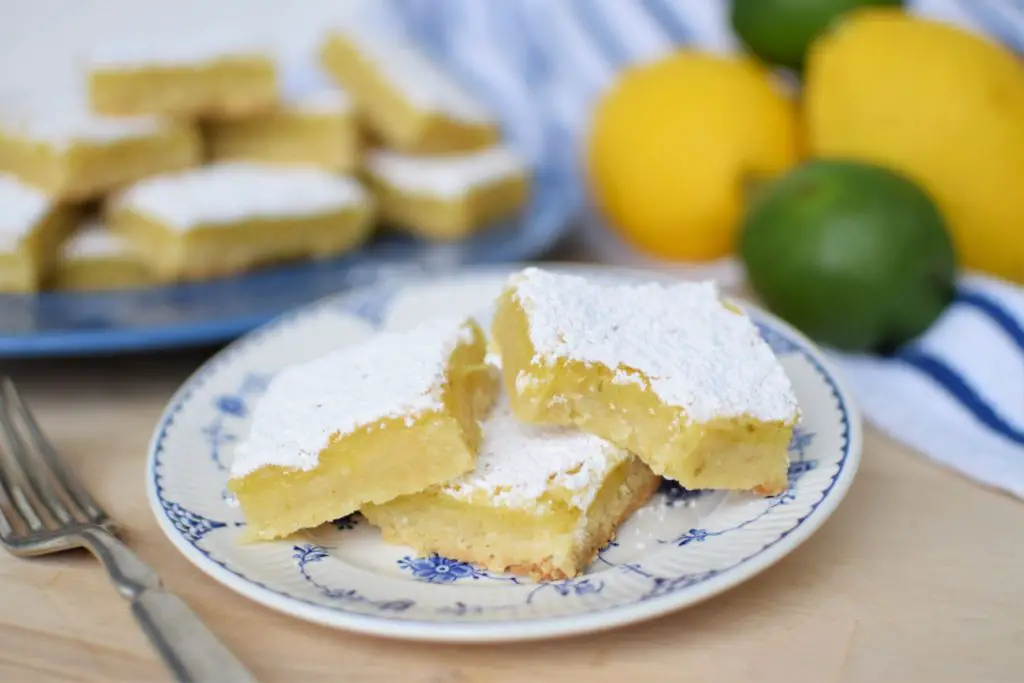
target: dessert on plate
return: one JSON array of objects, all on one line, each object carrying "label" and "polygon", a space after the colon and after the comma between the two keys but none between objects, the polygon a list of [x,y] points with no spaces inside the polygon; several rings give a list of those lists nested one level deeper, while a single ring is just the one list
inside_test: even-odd
[{"label": "dessert on plate", "polygon": [[309,167],[282,167],[240,162],[223,162],[172,174],[156,176],[140,181],[112,198],[106,209],[109,230],[124,237],[153,273],[161,280],[192,280],[238,273],[257,266],[305,257],[329,257],[352,250],[366,241],[372,229],[372,199],[354,179]]},{"label": "dessert on plate", "polygon": [[452,240],[462,238],[494,221],[513,215],[522,209],[528,198],[529,180],[525,163],[516,153],[504,146],[459,153],[427,156],[407,154],[384,149],[375,149],[366,154],[364,172],[377,199],[379,214],[384,222],[424,238],[435,240]]},{"label": "dessert on plate", "polygon": [[480,441],[479,421],[490,411],[499,382],[485,361],[485,343],[482,331],[471,319],[443,317],[407,331],[380,334],[355,347],[342,349],[314,360],[285,369],[274,378],[255,410],[248,439],[236,449],[229,484],[247,520],[247,536],[252,539],[273,539],[347,515],[371,503],[381,503],[440,484],[473,469]]},{"label": "dessert on plate", "polygon": [[496,143],[499,138],[498,121],[486,107],[418,49],[399,29],[370,22],[362,22],[348,26],[336,26],[321,48],[321,62],[326,72],[352,95],[363,115],[365,124],[389,148],[411,153],[442,153],[482,148]]},{"label": "dessert on plate", "polygon": [[520,423],[513,415],[506,396],[501,396],[491,415],[482,424],[482,443],[473,471],[422,492],[405,495],[385,503],[363,506],[362,515],[381,529],[384,540],[410,546],[422,554],[436,553],[500,572],[507,571],[545,580],[575,577],[592,561],[598,550],[613,538],[620,523],[649,499],[661,480],[637,457],[603,439],[570,427],[539,427]]},{"label": "dessert on plate", "polygon": [[574,425],[636,453],[655,472],[692,489],[730,489],[777,493],[787,486],[788,444],[800,412],[787,375],[751,320],[737,307],[722,300],[714,283],[644,284],[604,284],[573,275],[528,268],[511,277],[497,304],[492,334],[501,353],[504,383],[516,417],[526,422],[553,425]]},{"label": "dessert on plate", "polygon": [[261,47],[245,44],[224,35],[191,36],[185,37],[174,35],[173,40],[158,40],[150,36],[143,42],[105,44],[91,55],[88,77],[88,88],[92,111],[107,116],[163,115],[177,117],[232,117],[245,116],[269,110],[278,101],[277,70],[275,62]]},{"label": "dessert on plate", "polygon": [[209,155],[213,161],[244,160],[283,164],[306,164],[345,173],[357,171],[360,148],[360,132],[354,108],[348,95],[338,87],[326,84],[317,84],[313,87],[287,90],[280,105],[270,111],[242,119],[209,121],[204,127]]},{"label": "dessert on plate", "polygon": [[57,290],[97,290],[126,289],[146,286],[154,283],[154,277],[136,255],[125,238],[111,232],[96,218],[84,222],[62,245],[54,270],[51,285]]},{"label": "dessert on plate", "polygon": [[96,198],[111,190],[150,175],[182,169],[199,164],[202,156],[202,145],[198,131],[192,124],[145,117],[106,119],[75,111],[75,105],[69,104],[67,108],[57,107],[37,112],[19,111],[16,107],[2,108],[0,115],[0,171],[12,173],[54,198],[64,201],[78,201]]},{"label": "dessert on plate", "polygon": [[74,226],[75,209],[54,203],[35,188],[26,185],[12,175],[0,174],[0,292],[27,293],[37,291],[50,277],[62,242]]}]

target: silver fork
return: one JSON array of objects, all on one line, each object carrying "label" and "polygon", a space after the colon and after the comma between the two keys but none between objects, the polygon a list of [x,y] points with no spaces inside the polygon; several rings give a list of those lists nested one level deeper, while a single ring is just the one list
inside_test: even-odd
[{"label": "silver fork", "polygon": [[248,683],[256,680],[225,646],[213,635],[184,601],[164,589],[158,576],[115,536],[113,522],[61,461],[55,449],[46,438],[11,380],[5,376],[0,382],[0,543],[15,556],[30,557],[83,547],[89,550],[102,562],[118,592],[130,601],[133,615],[177,681],[187,682]]}]

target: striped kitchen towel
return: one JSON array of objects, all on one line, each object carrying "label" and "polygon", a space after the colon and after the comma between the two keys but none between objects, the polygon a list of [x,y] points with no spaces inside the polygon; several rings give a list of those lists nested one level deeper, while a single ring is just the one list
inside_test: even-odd
[{"label": "striped kitchen towel", "polygon": [[[433,57],[441,62],[500,111],[509,138],[533,163],[561,169],[578,184],[579,141],[585,133],[592,104],[623,66],[659,57],[679,45],[696,45],[711,51],[735,51],[739,44],[727,25],[728,0],[395,0],[377,5],[387,20],[402,23]],[[927,333],[892,358],[833,353],[867,419],[896,439],[981,482],[1024,498],[1024,289],[986,277],[964,275],[956,301]],[[1000,40],[1018,52],[1024,52],[1024,3],[1019,0],[909,0],[909,11],[957,24]]]}]

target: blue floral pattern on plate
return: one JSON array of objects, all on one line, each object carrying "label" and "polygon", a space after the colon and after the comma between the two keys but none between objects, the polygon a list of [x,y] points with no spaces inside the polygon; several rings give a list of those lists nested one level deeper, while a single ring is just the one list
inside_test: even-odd
[{"label": "blue floral pattern on plate", "polygon": [[365,288],[306,307],[242,339],[211,360],[179,394],[159,425],[150,458],[150,496],[163,529],[183,553],[222,583],[274,608],[322,623],[374,633],[423,639],[470,641],[530,638],[585,631],[659,615],[727,588],[778,559],[817,528],[842,498],[857,468],[860,444],[859,425],[840,386],[810,344],[782,323],[755,310],[750,311],[789,372],[806,413],[790,444],[789,490],[775,497],[685,490],[667,481],[649,504],[626,523],[583,575],[567,580],[541,583],[489,571],[464,562],[438,556],[418,557],[403,548],[382,543],[376,530],[354,514],[292,539],[254,546],[236,542],[245,522],[237,509],[225,503],[223,489],[234,444],[243,436],[256,400],[291,353],[304,358],[388,326],[409,324],[408,315],[426,317],[442,305],[476,315],[484,326],[507,270],[476,271],[436,283]]}]

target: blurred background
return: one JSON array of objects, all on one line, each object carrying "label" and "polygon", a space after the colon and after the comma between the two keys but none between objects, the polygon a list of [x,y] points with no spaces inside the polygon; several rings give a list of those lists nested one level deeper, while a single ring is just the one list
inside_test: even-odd
[{"label": "blurred background", "polygon": [[[900,438],[989,482],[1024,493],[1024,470],[1009,484],[1003,469],[963,464],[963,451],[1013,455],[1024,442],[1024,8],[1019,0],[501,0],[296,0],[175,0],[2,0],[0,28],[0,216],[9,235],[0,307],[0,355],[17,357],[123,351],[225,341],[296,305],[354,285],[415,273],[439,273],[476,265],[549,258],[649,267],[740,289],[826,347],[846,372],[870,419]],[[366,232],[328,248],[300,243],[304,219],[324,218],[323,234],[342,236],[360,222],[302,199],[311,186],[335,187],[339,178],[356,185],[370,215]],[[60,215],[68,226],[41,240],[43,215]],[[272,218],[284,226],[265,239],[245,230]],[[138,238],[138,216],[167,241]],[[259,183],[236,171],[239,164],[259,167]],[[212,247],[199,229],[223,226]],[[295,186],[298,168],[313,174]]]}]

